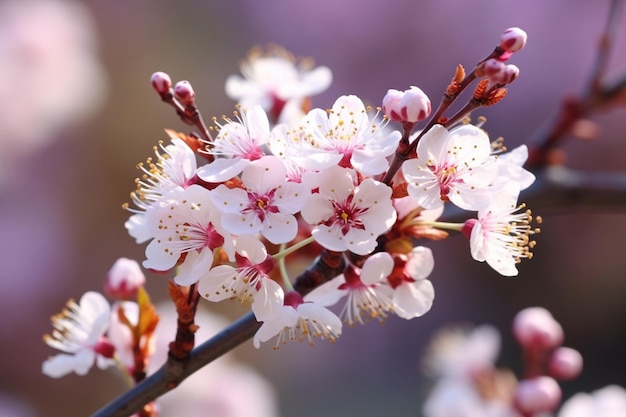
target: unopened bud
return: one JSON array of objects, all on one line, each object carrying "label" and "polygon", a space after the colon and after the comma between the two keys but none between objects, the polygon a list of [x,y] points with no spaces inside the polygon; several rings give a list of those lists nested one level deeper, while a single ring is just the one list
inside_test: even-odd
[{"label": "unopened bud", "polygon": [[154,72],[151,77],[151,83],[155,91],[160,95],[166,94],[170,90],[172,86],[171,78],[167,73],[161,72]]},{"label": "unopened bud", "polygon": [[527,41],[527,35],[525,31],[517,27],[513,27],[505,30],[501,36],[500,42],[500,46],[504,51],[513,53],[518,51],[522,49],[525,45]]},{"label": "unopened bud", "polygon": [[110,269],[107,275],[105,285],[105,292],[112,297],[123,300],[135,298],[138,288],[145,285],[145,276],[137,262],[127,258],[119,258]]},{"label": "unopened bud", "polygon": [[561,380],[569,380],[577,377],[581,373],[583,366],[583,357],[577,350],[566,347],[559,347],[553,351],[548,362],[548,373],[555,378]]},{"label": "unopened bud", "polygon": [[501,76],[501,83],[504,84],[509,84],[513,82],[518,77],[520,72],[519,68],[515,65],[510,64],[505,66],[504,70]]},{"label": "unopened bud", "polygon": [[513,322],[513,333],[515,337],[522,346],[526,348],[552,349],[562,345],[564,334],[561,326],[546,309],[539,307],[531,307],[520,311],[516,316]]},{"label": "unopened bud", "polygon": [[383,111],[392,121],[416,123],[423,120],[428,117],[431,111],[431,102],[427,95],[418,87],[411,86],[410,89],[403,91],[393,89],[389,89],[383,100],[382,105]]},{"label": "unopened bud", "polygon": [[185,106],[192,105],[195,99],[195,93],[191,85],[187,80],[177,82],[174,88],[174,92],[177,99]]},{"label": "unopened bud", "polygon": [[503,72],[505,68],[505,64],[500,61],[496,59],[489,59],[483,63],[483,67],[482,67],[484,75],[491,79],[495,78],[500,77]]},{"label": "unopened bud", "polygon": [[553,378],[545,376],[541,376],[536,378],[523,380],[518,383],[515,393],[515,403],[519,410],[528,415],[535,415],[541,413],[553,411],[559,405],[562,394],[560,386]]}]

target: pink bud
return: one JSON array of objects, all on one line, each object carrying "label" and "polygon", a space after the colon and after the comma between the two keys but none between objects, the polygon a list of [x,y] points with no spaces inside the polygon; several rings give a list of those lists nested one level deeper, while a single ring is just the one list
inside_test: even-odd
[{"label": "pink bud", "polygon": [[107,275],[105,285],[105,291],[109,296],[120,299],[130,299],[136,296],[137,289],[145,284],[145,276],[140,268],[139,264],[135,261],[127,258],[119,258],[110,269]]},{"label": "pink bud", "polygon": [[505,30],[501,36],[500,46],[504,51],[509,52],[516,52],[522,49],[525,45],[527,40],[527,36],[526,32],[521,29],[517,27],[513,27]]},{"label": "pink bud", "polygon": [[195,99],[195,93],[191,85],[187,80],[177,82],[174,88],[174,92],[177,99],[185,106],[192,105]]},{"label": "pink bud", "polygon": [[515,65],[510,64],[505,66],[503,73],[501,75],[501,83],[504,84],[509,84],[513,82],[518,77],[520,72],[519,68]]},{"label": "pink bud", "polygon": [[581,373],[583,365],[583,359],[581,354],[577,350],[566,347],[560,347],[554,350],[548,362],[548,373],[556,379],[565,380],[569,380],[577,377]]},{"label": "pink bud", "polygon": [[151,83],[156,92],[161,95],[166,94],[171,88],[172,84],[170,76],[166,73],[162,72],[154,72],[151,77]]},{"label": "pink bud", "polygon": [[520,311],[516,316],[513,322],[513,334],[522,346],[528,348],[552,349],[562,345],[564,334],[561,326],[546,309],[539,307],[531,307]]},{"label": "pink bud", "polygon": [[483,67],[484,75],[491,79],[500,77],[503,72],[505,68],[505,64],[500,61],[496,59],[489,59],[483,63]]},{"label": "pink bud", "polygon": [[518,383],[515,393],[515,404],[519,410],[528,415],[534,415],[540,413],[553,411],[559,405],[562,395],[560,387],[553,378],[545,376],[541,376],[536,378],[523,380]]},{"label": "pink bud", "polygon": [[419,87],[411,86],[409,89],[402,92],[394,89],[389,89],[382,102],[383,111],[392,121],[416,123],[425,119],[431,113],[431,103],[427,95]]}]

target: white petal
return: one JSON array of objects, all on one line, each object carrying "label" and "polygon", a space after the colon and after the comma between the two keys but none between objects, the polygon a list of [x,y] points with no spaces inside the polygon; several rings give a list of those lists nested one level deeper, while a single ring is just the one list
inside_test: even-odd
[{"label": "white petal", "polygon": [[218,265],[209,271],[207,275],[198,281],[198,291],[201,296],[207,300],[217,302],[236,296],[237,295],[224,289],[224,282],[233,280],[236,270],[234,267],[227,265]]},{"label": "white petal", "polygon": [[430,310],[432,306],[434,298],[434,288],[429,280],[419,280],[412,283],[406,282],[395,288],[393,298],[394,310],[398,316],[406,319],[410,319],[421,316]]},{"label": "white petal", "polygon": [[420,246],[414,248],[409,255],[405,266],[405,270],[412,279],[419,280],[424,279],[430,275],[434,268],[434,258],[430,248]]},{"label": "white petal", "polygon": [[362,268],[360,279],[366,285],[372,285],[378,283],[389,276],[393,270],[394,264],[393,258],[386,252],[381,252],[368,257]]},{"label": "white petal", "polygon": [[142,264],[144,268],[159,271],[167,271],[175,266],[181,254],[170,250],[166,250],[166,245],[157,239],[153,239],[147,247],[145,251],[146,259]]},{"label": "white petal", "polygon": [[297,220],[293,215],[280,213],[266,213],[266,217],[263,228],[261,231],[262,235],[272,243],[277,244],[286,243],[294,239],[298,230]]},{"label": "white petal", "polygon": [[286,175],[286,168],[280,159],[274,156],[265,156],[244,169],[241,177],[242,181],[246,186],[249,191],[260,193],[264,193],[276,188],[285,183]]},{"label": "white petal", "polygon": [[178,266],[178,274],[174,279],[177,285],[188,286],[194,284],[203,277],[207,275],[213,263],[214,257],[212,251],[208,248],[204,247],[200,252],[196,251],[189,251],[183,262]]},{"label": "white petal", "polygon": [[234,158],[230,159],[224,158],[216,158],[214,161],[199,168],[197,172],[198,177],[204,181],[216,183],[222,182],[230,179],[238,175],[246,166],[250,165],[250,161],[242,158]]}]

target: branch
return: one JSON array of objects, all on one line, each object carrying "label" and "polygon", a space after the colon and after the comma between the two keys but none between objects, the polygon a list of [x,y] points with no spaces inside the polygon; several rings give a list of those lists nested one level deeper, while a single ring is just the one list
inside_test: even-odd
[{"label": "branch", "polygon": [[253,314],[249,313],[233,323],[221,332],[192,351],[188,361],[181,362],[169,357],[167,363],[156,372],[128,391],[95,413],[90,417],[127,417],[140,410],[145,405],[178,386],[186,378],[207,364],[233,349],[253,336],[260,326]]}]

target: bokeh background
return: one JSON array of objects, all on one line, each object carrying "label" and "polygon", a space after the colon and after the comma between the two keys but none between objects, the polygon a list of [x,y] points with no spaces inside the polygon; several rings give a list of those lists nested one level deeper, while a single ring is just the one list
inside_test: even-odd
[{"label": "bokeh background", "polygon": [[[594,52],[608,12],[609,0],[458,1],[453,0],[329,1],[306,2],[271,0],[192,1],[136,0],[131,2],[21,0],[0,2],[0,333],[0,417],[87,416],[125,389],[116,373],[96,370],[84,377],[72,375],[56,381],[40,374],[41,362],[54,352],[42,343],[42,335],[50,331],[49,317],[60,310],[69,297],[78,298],[85,290],[101,290],[106,272],[119,256],[143,260],[143,247],[136,245],[122,226],[129,214],[120,208],[134,187],[135,165],[152,154],[152,145],[164,137],[163,128],[187,129],[152,90],[148,79],[154,70],[168,71],[174,80],[191,80],[205,118],[231,113],[234,103],[224,95],[224,83],[251,46],[277,42],[299,56],[310,56],[333,70],[334,82],[328,91],[314,98],[314,106],[326,108],[341,94],[353,93],[377,106],[388,88],[421,87],[436,103],[459,63],[469,68],[495,45],[505,27],[520,26],[529,33],[528,46],[511,61],[522,69],[504,102],[475,114],[488,117],[487,129],[493,137],[504,136],[509,147],[523,143],[556,109],[564,96],[580,92],[591,68]],[[273,384],[282,416],[418,416],[430,383],[422,374],[419,365],[425,345],[437,329],[449,323],[492,323],[503,332],[503,363],[516,368],[519,353],[509,334],[510,320],[521,307],[546,306],[565,327],[566,344],[580,350],[587,361],[582,378],[564,385],[565,398],[580,390],[589,391],[614,383],[626,386],[626,219],[624,210],[569,213],[566,206],[563,214],[545,217],[534,259],[521,264],[519,278],[502,278],[485,265],[471,260],[466,239],[459,237],[432,245],[437,266],[431,278],[437,292],[434,307],[425,317],[409,321],[391,318],[384,323],[346,329],[336,344],[293,344],[274,351],[269,344],[257,351],[247,342],[234,353]],[[593,170],[624,171],[626,147],[624,108],[595,117],[601,132],[594,142],[571,140],[564,145],[570,167]],[[626,13],[609,67],[614,74],[626,68]],[[154,300],[166,300],[166,277],[150,275],[148,288]],[[233,319],[245,312],[237,306],[210,306]]]}]

